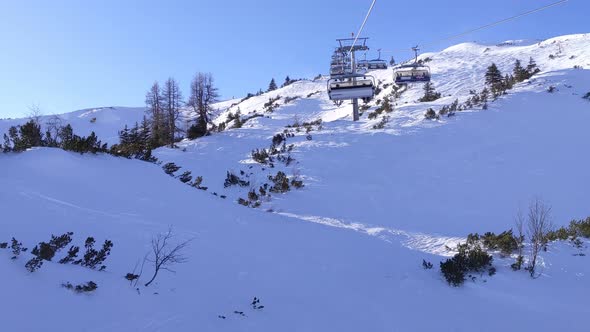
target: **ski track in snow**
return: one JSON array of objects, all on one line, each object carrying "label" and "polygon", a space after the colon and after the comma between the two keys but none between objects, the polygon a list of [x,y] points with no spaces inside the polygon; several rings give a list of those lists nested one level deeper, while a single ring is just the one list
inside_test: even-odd
[{"label": "ski track in snow", "polygon": [[298,215],[293,213],[285,212],[275,212],[277,214],[307,222],[315,223],[331,227],[350,230],[378,238],[390,243],[398,239],[406,248],[436,255],[445,256],[451,256],[455,253],[446,248],[453,248],[460,242],[465,240],[464,238],[456,237],[438,236],[420,233],[410,232],[382,227],[366,225],[358,222],[348,222],[341,220],[327,217]]}]

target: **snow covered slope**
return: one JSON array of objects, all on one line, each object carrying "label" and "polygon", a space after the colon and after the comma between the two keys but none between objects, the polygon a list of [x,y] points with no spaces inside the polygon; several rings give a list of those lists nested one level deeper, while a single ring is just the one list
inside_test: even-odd
[{"label": "snow covered slope", "polygon": [[[131,128],[136,122],[140,124],[145,112],[145,108],[141,107],[131,108],[133,107],[103,107],[99,108],[87,109],[57,115],[61,120],[62,125],[69,124],[73,127],[75,134],[83,136],[88,136],[93,130],[103,143],[113,144],[118,143],[119,139],[118,133],[126,124]],[[0,119],[0,133],[6,133],[9,127],[23,124],[28,119]],[[44,115],[39,119],[41,124],[43,125],[52,120],[53,116]]]},{"label": "snow covered slope", "polygon": [[[327,98],[324,79],[301,81],[261,96],[217,104],[216,124],[225,121],[229,112],[240,110],[243,116],[262,115],[246,122],[243,127],[180,143],[179,149],[159,148],[154,154],[163,162],[173,162],[196,175],[202,175],[207,191],[196,190],[163,173],[158,165],[106,156],[79,155],[52,149],[35,149],[19,154],[0,154],[0,243],[15,237],[29,247],[51,236],[73,230],[77,246],[88,236],[95,236],[98,242],[111,238],[115,245],[104,272],[49,263],[33,274],[22,267],[31,254],[26,253],[11,262],[9,249],[0,249],[1,293],[10,300],[0,304],[3,329],[23,331],[53,330],[78,331],[409,331],[496,331],[500,329],[586,331],[589,311],[586,301],[590,271],[586,246],[580,250],[566,243],[551,245],[541,258],[541,277],[532,281],[526,273],[510,270],[511,258],[494,257],[497,275],[467,282],[463,288],[449,288],[438,270],[438,262],[451,254],[445,248],[473,232],[500,231],[512,228],[517,208],[525,208],[531,197],[540,196],[553,206],[553,221],[559,225],[590,215],[589,130],[590,102],[581,97],[590,90],[590,71],[572,66],[590,67],[590,35],[570,35],[538,43],[505,43],[500,46],[461,44],[438,53],[424,54],[433,70],[433,82],[444,97],[432,103],[416,103],[422,94],[421,85],[414,85],[401,95],[385,129],[370,129],[382,118],[368,119],[368,113],[376,108],[375,102],[391,93],[391,70],[373,71],[383,90],[356,124],[350,121],[351,105],[334,106]],[[517,58],[526,63],[531,55],[543,72],[517,86],[484,110],[468,110],[438,121],[424,119],[424,111],[467,98],[471,89],[481,90],[486,67],[494,61],[505,74]],[[151,236],[166,229],[172,224],[180,240],[193,239],[187,252],[189,262],[175,267],[176,274],[163,272],[154,286],[137,291],[123,278],[148,251]],[[309,140],[303,130],[287,141],[295,145],[292,164],[273,168],[253,162],[250,151],[270,146],[271,137],[292,123],[323,119],[322,129],[311,131]],[[80,121],[79,128],[93,128],[104,141],[143,116],[143,109],[80,111],[69,116]],[[279,169],[303,179],[305,188],[274,196],[256,209],[241,207],[235,201],[263,183]],[[94,279],[100,288],[91,295],[76,295],[60,287],[61,282],[80,283]],[[248,175],[251,185],[245,188],[223,187],[227,170]],[[252,297],[260,297],[264,310],[250,309]],[[264,112],[270,98],[280,105],[271,112]],[[434,263],[435,269],[423,270],[422,258]],[[549,85],[558,89],[548,94]]]}]

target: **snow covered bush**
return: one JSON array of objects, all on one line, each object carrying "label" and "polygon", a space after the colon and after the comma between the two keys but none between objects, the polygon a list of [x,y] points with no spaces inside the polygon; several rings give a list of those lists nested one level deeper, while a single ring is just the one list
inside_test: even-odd
[{"label": "snow covered bush", "polygon": [[27,250],[27,248],[25,248],[21,245],[23,244],[17,240],[13,237],[11,240],[11,246],[10,246],[12,251],[13,257],[11,257],[11,259],[15,259],[19,256],[21,252],[26,252]]},{"label": "snow covered bush", "polygon": [[509,255],[518,249],[518,242],[512,230],[505,231],[497,235],[495,233],[489,232],[486,233],[480,237],[482,242],[483,246],[489,250],[498,250],[504,255]]},{"label": "snow covered bush", "polygon": [[186,171],[177,178],[183,183],[187,183],[191,181],[192,179],[191,171]]},{"label": "snow covered bush", "polygon": [[590,92],[586,93],[584,97],[583,98],[590,101]]},{"label": "snow covered bush", "polygon": [[162,167],[165,173],[171,176],[174,176],[174,173],[180,169],[181,167],[178,166],[172,162],[168,163],[167,163]]},{"label": "snow covered bush", "polygon": [[430,102],[435,101],[441,98],[441,94],[437,92],[436,91],[433,84],[431,82],[427,82],[424,86],[424,96],[422,97],[417,101],[422,102]]},{"label": "snow covered bush", "polygon": [[51,261],[57,252],[66,247],[72,240],[71,236],[74,234],[71,231],[62,235],[58,236],[51,235],[51,239],[48,243],[44,242],[41,242],[31,250],[32,254],[44,260]]},{"label": "snow covered bush", "polygon": [[384,129],[387,124],[390,120],[390,117],[388,116],[384,116],[377,124],[373,125],[372,129],[378,130],[383,129]]},{"label": "snow covered bush", "polygon": [[113,243],[109,240],[105,240],[103,247],[99,250],[94,249],[95,239],[92,237],[88,237],[85,242],[85,247],[86,251],[82,259],[77,260],[73,262],[73,264],[82,266],[87,267],[91,269],[96,269],[98,266],[100,271],[103,271],[107,267],[104,265],[102,265],[108,257],[113,246]]},{"label": "snow covered bush", "polygon": [[76,260],[78,252],[79,252],[79,247],[77,246],[71,246],[69,250],[68,251],[67,256],[66,256],[59,261],[60,264],[65,264],[74,262]]},{"label": "snow covered bush", "polygon": [[57,252],[66,247],[72,240],[71,236],[74,234],[71,231],[60,236],[56,236],[52,235],[51,239],[48,243],[44,242],[41,242],[31,250],[31,254],[35,256],[31,259],[24,265],[29,272],[33,272],[37,270],[43,265],[43,261],[51,261]]},{"label": "snow covered bush", "polygon": [[225,178],[224,187],[226,188],[231,186],[238,185],[242,187],[246,187],[250,185],[250,182],[240,178],[240,177],[234,174],[233,172],[227,171],[226,180]]},{"label": "snow covered bush", "polygon": [[284,193],[289,191],[290,187],[289,180],[285,173],[281,171],[280,171],[274,176],[268,176],[269,180],[273,182],[273,185],[269,188],[270,192],[275,193]]},{"label": "snow covered bush", "polygon": [[69,282],[62,284],[62,288],[63,287],[67,289],[72,290],[77,293],[87,293],[95,291],[98,287],[98,286],[95,282],[91,281],[88,282],[84,284],[80,284],[75,286],[73,285]]},{"label": "snow covered bush", "polygon": [[492,266],[493,257],[483,250],[478,241],[475,241],[474,238],[468,238],[467,242],[463,244],[458,244],[457,249],[458,253],[452,257],[452,258],[440,263],[441,272],[449,284],[456,287],[461,285],[465,280],[465,276],[467,272],[482,273],[487,269],[489,270]]},{"label": "snow covered bush", "polygon": [[590,216],[584,220],[572,220],[567,227],[561,227],[555,230],[549,231],[546,236],[546,241],[552,241],[574,239],[579,237],[590,238]]},{"label": "snow covered bush", "polygon": [[439,118],[435,111],[431,108],[430,108],[426,111],[425,115],[425,118],[431,120],[435,120]]}]

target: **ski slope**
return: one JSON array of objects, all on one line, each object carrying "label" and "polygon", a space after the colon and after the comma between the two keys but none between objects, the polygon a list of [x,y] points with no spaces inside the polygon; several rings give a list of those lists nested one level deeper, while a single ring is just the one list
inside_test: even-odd
[{"label": "ski slope", "polygon": [[[237,128],[179,144],[178,149],[160,148],[153,154],[163,162],[172,162],[201,177],[208,191],[194,189],[165,174],[159,165],[101,155],[80,155],[53,149],[32,149],[20,154],[0,154],[0,243],[15,237],[29,247],[70,230],[79,246],[88,235],[115,242],[104,272],[48,262],[32,275],[23,268],[29,253],[11,262],[9,249],[0,249],[0,269],[4,272],[0,292],[7,299],[0,306],[3,328],[16,331],[60,330],[69,331],[448,331],[495,331],[502,329],[549,331],[587,331],[589,270],[587,246],[579,250],[568,243],[553,244],[541,256],[541,277],[533,280],[524,272],[511,271],[512,258],[493,257],[497,275],[466,282],[462,288],[449,288],[438,270],[438,263],[453,253],[445,250],[473,232],[499,232],[513,227],[514,215],[537,195],[552,204],[554,224],[565,225],[572,219],[590,216],[589,144],[590,102],[580,98],[590,90],[590,71],[572,66],[590,67],[590,34],[563,36],[541,42],[513,42],[494,45],[460,44],[437,53],[424,54],[433,70],[433,84],[444,97],[432,103],[416,103],[422,94],[421,85],[412,85],[399,99],[385,130],[370,129],[382,118],[371,120],[366,116],[392,89],[384,88],[357,123],[350,121],[351,105],[336,106],[326,98],[326,78],[299,82],[242,102],[234,100],[217,104],[216,124],[239,109],[242,115],[264,114]],[[517,58],[525,64],[532,55],[543,72],[520,84],[483,110],[468,110],[437,121],[423,119],[425,110],[468,98],[470,89],[482,89],[485,70],[494,61],[505,74]],[[174,267],[175,273],[162,272],[153,286],[136,291],[123,277],[148,253],[151,236],[173,226],[179,240],[192,239],[186,253],[189,262]],[[267,199],[256,210],[235,204],[250,188],[223,188],[226,171],[246,173],[255,189],[279,169],[302,178],[306,187]],[[143,118],[143,108],[102,108],[63,114],[79,133],[95,131],[104,142],[116,142],[116,131]],[[271,168],[253,162],[250,151],[269,146],[273,135],[283,131],[288,124],[323,119],[323,129],[311,132],[311,141],[303,131],[287,141],[295,145],[293,165]],[[93,279],[100,287],[91,295],[77,295],[59,286],[63,282],[81,283]],[[371,72],[383,85],[392,83],[391,69]],[[264,113],[264,103],[281,95],[273,113]],[[254,311],[249,305],[255,295],[266,308]],[[0,129],[24,120],[0,120]],[[423,270],[422,259],[433,262],[435,269]],[[548,94],[549,85],[558,89]],[[297,99],[284,103],[286,97]]]}]

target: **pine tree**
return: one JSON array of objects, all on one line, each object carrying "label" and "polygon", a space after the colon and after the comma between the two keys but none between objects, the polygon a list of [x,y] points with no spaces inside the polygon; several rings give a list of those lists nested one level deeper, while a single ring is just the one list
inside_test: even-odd
[{"label": "pine tree", "polygon": [[486,85],[487,85],[493,88],[498,86],[502,84],[503,79],[503,75],[497,67],[495,63],[492,63],[487,69],[487,71],[485,75],[485,79]]},{"label": "pine tree", "polygon": [[522,66],[520,60],[516,60],[515,63],[513,70],[513,72],[514,80],[517,82],[521,82],[527,79],[527,72]]},{"label": "pine tree", "polygon": [[389,63],[392,67],[393,66],[395,65],[395,60],[393,56],[392,55]]},{"label": "pine tree", "polygon": [[529,78],[540,72],[540,70],[532,57],[531,58],[530,56],[529,63],[527,66],[526,70],[528,74],[528,77],[526,78]]},{"label": "pine tree", "polygon": [[423,88],[424,90],[424,96],[418,100],[421,102],[429,102],[434,101],[440,98],[441,94],[435,91],[434,84],[433,86],[432,82],[426,82]]},{"label": "pine tree", "polygon": [[273,91],[277,89],[277,86],[275,81],[274,78],[272,78],[270,83],[269,84],[269,88],[268,86],[267,92]]},{"label": "pine tree", "polygon": [[285,87],[289,85],[293,82],[290,78],[289,76],[286,76],[285,80],[282,86],[283,87]]}]

